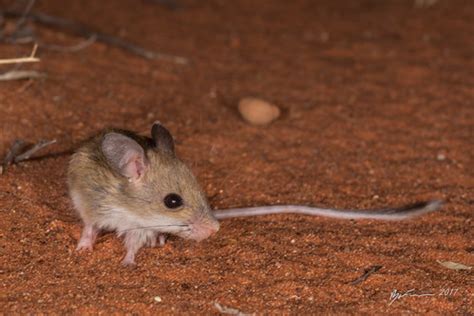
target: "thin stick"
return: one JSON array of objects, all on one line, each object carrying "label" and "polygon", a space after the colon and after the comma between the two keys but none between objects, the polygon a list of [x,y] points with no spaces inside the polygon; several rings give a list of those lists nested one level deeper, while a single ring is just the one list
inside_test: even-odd
[{"label": "thin stick", "polygon": [[46,76],[45,74],[37,71],[21,70],[13,70],[0,74],[0,81],[23,80],[21,79],[24,79],[41,78]]},{"label": "thin stick", "polygon": [[30,28],[26,27],[27,16],[35,4],[36,0],[29,0],[26,6],[21,15],[17,21],[14,30],[10,32],[10,35],[5,37],[4,41],[8,43],[12,43],[16,44],[18,43],[22,44],[27,43],[34,41],[34,36],[33,36]]},{"label": "thin stick", "polygon": [[13,162],[15,158],[19,153],[24,146],[25,144],[26,143],[22,140],[18,139],[14,141],[3,161],[2,167],[1,174],[5,173],[9,165]]},{"label": "thin stick", "polygon": [[33,84],[34,81],[32,80],[28,80],[26,83],[19,88],[14,91],[14,94],[17,94],[22,93]]},{"label": "thin stick", "polygon": [[26,21],[27,16],[33,7],[36,1],[37,0],[30,0],[27,5],[19,20],[17,21],[16,26],[17,31]]},{"label": "thin stick", "polygon": [[38,44],[35,43],[35,44],[29,57],[32,58],[34,58],[35,55],[38,47]]},{"label": "thin stick", "polygon": [[33,57],[24,57],[20,58],[2,59],[0,59],[0,64],[9,64],[26,63],[39,62],[40,60],[39,58]]},{"label": "thin stick", "polygon": [[253,314],[247,314],[237,309],[229,307],[222,305],[217,302],[214,302],[214,306],[220,313],[224,314],[242,316],[246,316],[251,315]]},{"label": "thin stick", "polygon": [[75,45],[69,46],[64,46],[49,44],[41,44],[41,47],[54,51],[65,52],[76,52],[84,49],[88,47],[93,44],[97,40],[97,36],[94,34],[87,39]]},{"label": "thin stick", "polygon": [[42,149],[52,144],[56,143],[55,139],[51,140],[41,140],[32,147],[32,148],[21,154],[16,156],[13,161],[16,163],[29,159],[33,154]]},{"label": "thin stick", "polygon": [[14,58],[8,59],[0,59],[0,64],[14,64],[23,63],[38,62],[41,60],[40,59],[35,57],[38,45],[36,44],[35,44],[29,57]]},{"label": "thin stick", "polygon": [[[40,12],[28,13],[28,17],[37,22],[49,27],[67,31],[82,37],[89,38],[92,36],[96,36],[97,41],[120,48],[129,52],[148,59],[158,59],[173,62],[179,64],[187,64],[188,60],[183,57],[165,54],[148,50],[126,41],[120,38],[112,36],[89,29],[88,27],[80,23],[75,22],[62,18],[49,15]],[[21,16],[21,12],[8,10],[3,12],[8,17],[16,17]]]},{"label": "thin stick", "polygon": [[382,268],[383,266],[378,265],[374,265],[365,270],[364,274],[363,274],[359,277],[350,283],[353,285],[356,285],[363,282],[364,281],[372,274],[376,272]]}]

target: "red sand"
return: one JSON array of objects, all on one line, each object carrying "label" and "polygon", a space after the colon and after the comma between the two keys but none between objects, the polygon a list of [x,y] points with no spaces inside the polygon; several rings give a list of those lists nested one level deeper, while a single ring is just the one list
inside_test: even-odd
[{"label": "red sand", "polygon": [[[472,1],[440,1],[429,9],[415,9],[412,1],[240,1],[178,1],[182,5],[174,11],[146,0],[69,1],[67,10],[61,0],[38,2],[35,9],[79,21],[111,34],[116,34],[153,50],[184,56],[192,60],[188,66],[143,59],[98,43],[76,53],[58,53],[39,48],[40,63],[22,67],[47,72],[46,80],[0,82],[0,153],[5,153],[14,139],[59,139],[45,153],[66,151],[103,128],[111,125],[145,132],[156,118],[163,122],[176,136],[178,154],[190,163],[215,208],[286,203],[295,203],[344,208],[371,208],[439,197],[447,202],[442,211],[407,222],[347,221],[291,215],[225,220],[218,234],[198,244],[172,237],[164,248],[146,248],[139,252],[136,269],[121,268],[120,261],[124,253],[120,240],[110,233],[102,236],[92,254],[74,252],[81,225],[71,206],[65,185],[68,154],[13,165],[0,179],[1,313],[147,313],[152,314],[217,313],[214,302],[249,313],[319,314],[324,313],[389,313],[472,314],[472,270],[453,271],[440,265],[437,260],[474,265],[472,220],[474,196],[473,158],[474,94],[474,6]],[[241,120],[235,108],[239,98],[247,96],[260,96],[280,106],[285,114],[269,127],[252,127]],[[38,25],[34,28],[47,43],[73,45],[82,40]],[[29,53],[31,46],[2,45],[0,59]],[[392,290],[404,293],[412,289],[435,296],[402,297],[389,305]],[[349,284],[373,264],[384,266],[359,285]]]}]

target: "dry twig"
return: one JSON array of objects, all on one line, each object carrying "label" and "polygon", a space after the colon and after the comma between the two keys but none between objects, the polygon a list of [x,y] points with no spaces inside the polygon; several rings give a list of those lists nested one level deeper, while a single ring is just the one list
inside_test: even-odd
[{"label": "dry twig", "polygon": [[52,144],[56,143],[55,139],[51,140],[41,140],[37,143],[33,145],[33,147],[21,154],[16,156],[14,160],[15,163],[18,163],[22,161],[27,160],[35,153],[43,148]]},{"label": "dry twig", "polygon": [[35,44],[31,53],[29,57],[14,58],[8,59],[0,59],[0,64],[15,64],[22,63],[39,62],[40,60],[39,58],[35,57],[38,45],[36,44]]},{"label": "dry twig", "polygon": [[77,44],[70,46],[63,46],[50,44],[46,44],[42,43],[41,46],[45,48],[53,51],[66,52],[77,52],[86,48],[96,42],[97,38],[98,37],[94,34],[87,39]]},{"label": "dry twig", "polygon": [[364,281],[372,274],[376,272],[382,268],[382,266],[380,265],[374,265],[366,269],[362,275],[350,283],[353,285],[356,285],[363,282]]},{"label": "dry twig", "polygon": [[36,71],[24,70],[12,70],[7,72],[0,74],[0,81],[7,81],[16,80],[29,79],[46,77],[46,74],[41,72]]},{"label": "dry twig", "polygon": [[13,163],[15,158],[24,147],[25,143],[23,140],[15,140],[14,142],[7,153],[3,161],[2,168],[2,174],[5,173],[8,167],[11,163]]},{"label": "dry twig", "polygon": [[[82,37],[89,38],[95,36],[96,40],[105,44],[117,47],[142,57],[149,59],[158,59],[173,62],[179,64],[187,64],[188,60],[183,57],[165,54],[148,50],[126,41],[120,38],[109,35],[89,29],[88,27],[82,24],[62,18],[38,12],[27,13],[27,17],[38,23],[45,25],[45,26],[69,32]],[[8,10],[2,13],[7,17],[11,17],[15,18],[22,16],[23,12]]]},{"label": "dry twig", "polygon": [[43,148],[52,144],[56,143],[56,140],[41,140],[30,148],[22,153],[21,152],[25,147],[25,141],[21,140],[15,140],[3,161],[3,164],[1,170],[1,174],[5,173],[9,165],[30,159],[32,155]]},{"label": "dry twig", "polygon": [[252,315],[244,313],[237,309],[228,307],[222,305],[217,302],[214,302],[214,306],[220,313],[225,314],[232,315],[243,316]]},{"label": "dry twig", "polygon": [[[29,0],[29,1],[16,22],[14,29],[7,34],[1,33],[0,38],[3,42],[16,44],[21,43],[19,44],[24,44],[34,42],[34,36],[33,31],[26,22],[27,22],[27,16],[33,7],[36,1],[34,0]],[[3,19],[3,13],[2,16]]]},{"label": "dry twig", "polygon": [[18,20],[16,24],[16,30],[21,29],[26,22],[27,18],[28,13],[29,14],[33,7],[36,1],[37,0],[29,0],[22,14]]}]

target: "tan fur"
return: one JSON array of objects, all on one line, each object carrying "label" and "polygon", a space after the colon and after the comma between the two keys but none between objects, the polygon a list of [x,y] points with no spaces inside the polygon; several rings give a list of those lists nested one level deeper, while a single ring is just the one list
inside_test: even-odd
[{"label": "tan fur", "polygon": [[[72,156],[68,171],[68,183],[70,194],[74,204],[86,227],[115,231],[120,235],[125,235],[125,242],[127,249],[137,250],[145,243],[154,244],[158,233],[171,233],[182,237],[200,240],[205,234],[197,230],[206,225],[216,231],[219,225],[212,215],[205,196],[195,178],[185,164],[175,157],[173,153],[154,147],[152,139],[121,130],[107,130],[88,141]],[[101,145],[105,135],[112,132],[121,134],[133,139],[145,149],[145,172],[139,180],[133,181],[122,175],[110,164],[103,152]],[[178,194],[183,198],[184,206],[175,210],[168,209],[163,202],[164,197],[170,193]],[[87,244],[86,248],[91,248],[85,235],[81,240],[82,244]],[[176,225],[161,227],[159,225]],[[182,225],[189,225],[187,229]],[[133,255],[131,259],[133,264]]]}]

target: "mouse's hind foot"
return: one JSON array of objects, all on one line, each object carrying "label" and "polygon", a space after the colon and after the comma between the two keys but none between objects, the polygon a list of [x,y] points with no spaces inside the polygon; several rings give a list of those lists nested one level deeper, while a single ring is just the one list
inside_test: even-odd
[{"label": "mouse's hind foot", "polygon": [[93,250],[93,246],[97,237],[99,231],[95,226],[86,224],[84,227],[82,232],[81,237],[76,248],[76,251],[82,251],[84,250],[91,251]]}]

